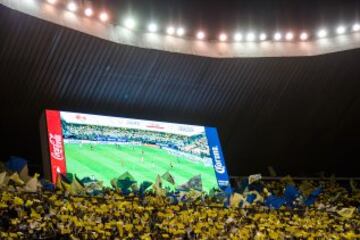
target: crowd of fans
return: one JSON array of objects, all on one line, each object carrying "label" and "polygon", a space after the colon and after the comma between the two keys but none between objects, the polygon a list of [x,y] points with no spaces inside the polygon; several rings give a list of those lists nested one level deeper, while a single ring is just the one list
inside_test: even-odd
[{"label": "crowd of fans", "polygon": [[[181,193],[167,192],[161,188],[161,181],[159,177],[154,184],[141,184],[139,188],[134,187],[135,182],[129,173],[123,174],[122,179],[117,179],[118,183],[130,183],[125,187],[133,190],[124,192],[124,184],[113,184],[113,188],[102,188],[100,183],[88,178],[79,180],[72,175],[59,177],[55,186],[46,181],[38,182],[36,177],[26,177],[23,172],[0,172],[0,239],[165,239],[360,239],[360,192],[355,181],[343,183],[332,180],[303,181],[295,182],[289,177],[274,181],[263,181],[258,178],[254,180],[250,177],[238,182],[232,195],[228,195],[220,190],[205,193],[192,189]],[[266,202],[269,196],[284,196],[284,199],[294,198],[278,206]],[[312,203],[305,205],[303,200],[311,197],[315,189],[322,188]]]},{"label": "crowd of fans", "polygon": [[62,121],[63,129],[64,139],[86,140],[93,141],[107,141],[130,142],[140,142],[146,144],[154,144],[197,155],[203,157],[209,157],[209,150],[205,134],[201,134],[192,136],[188,136],[168,133],[126,128],[104,126],[100,126],[68,123]]}]

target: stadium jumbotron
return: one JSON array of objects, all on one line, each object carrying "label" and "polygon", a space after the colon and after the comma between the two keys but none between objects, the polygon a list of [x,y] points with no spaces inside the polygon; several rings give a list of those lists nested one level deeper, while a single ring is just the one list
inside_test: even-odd
[{"label": "stadium jumbotron", "polygon": [[338,1],[236,0],[219,1],[113,0],[0,0],[0,90],[2,114],[1,123],[2,144],[0,154],[0,239],[263,239],[360,239],[360,181],[358,160],[360,156],[360,67],[360,6],[357,0]]}]

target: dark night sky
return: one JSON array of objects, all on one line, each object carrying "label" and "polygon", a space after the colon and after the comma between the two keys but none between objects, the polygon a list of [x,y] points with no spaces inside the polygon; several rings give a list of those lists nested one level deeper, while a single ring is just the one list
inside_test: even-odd
[{"label": "dark night sky", "polygon": [[271,32],[276,30],[289,31],[315,30],[324,26],[334,27],[340,23],[346,24],[350,24],[359,19],[360,13],[360,0],[329,0],[325,1],[321,0],[306,1],[302,0],[208,0],[102,0],[93,2],[109,10],[113,16],[113,20],[119,22],[122,18],[130,13],[136,18],[139,23],[144,23],[149,22],[149,19],[153,19],[164,27],[171,23],[175,25],[183,25],[190,33],[199,29],[203,29],[214,37],[221,31],[225,31],[230,32],[238,29],[246,31],[251,29],[255,29],[259,31]]}]

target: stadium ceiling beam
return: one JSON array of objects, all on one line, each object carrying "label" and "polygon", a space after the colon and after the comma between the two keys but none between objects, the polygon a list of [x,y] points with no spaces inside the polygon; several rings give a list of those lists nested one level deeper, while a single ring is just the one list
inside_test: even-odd
[{"label": "stadium ceiling beam", "polygon": [[119,25],[105,24],[99,21],[87,18],[68,11],[63,10],[37,0],[0,0],[0,4],[12,9],[32,16],[53,23],[103,39],[116,43],[138,47],[191,55],[219,58],[284,57],[314,56],[353,49],[360,48],[360,32],[302,42],[275,42],[271,41],[257,42],[234,42],[203,41],[201,40],[180,38],[160,34],[132,31]]}]

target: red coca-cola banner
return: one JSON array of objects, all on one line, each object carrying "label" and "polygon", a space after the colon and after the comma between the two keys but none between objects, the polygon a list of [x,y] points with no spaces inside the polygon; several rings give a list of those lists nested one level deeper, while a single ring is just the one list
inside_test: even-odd
[{"label": "red coca-cola banner", "polygon": [[52,182],[55,184],[58,173],[66,174],[66,164],[63,139],[61,124],[60,115],[59,111],[50,110],[46,110],[46,118],[47,124],[48,138],[50,158],[51,171],[52,177]]}]

